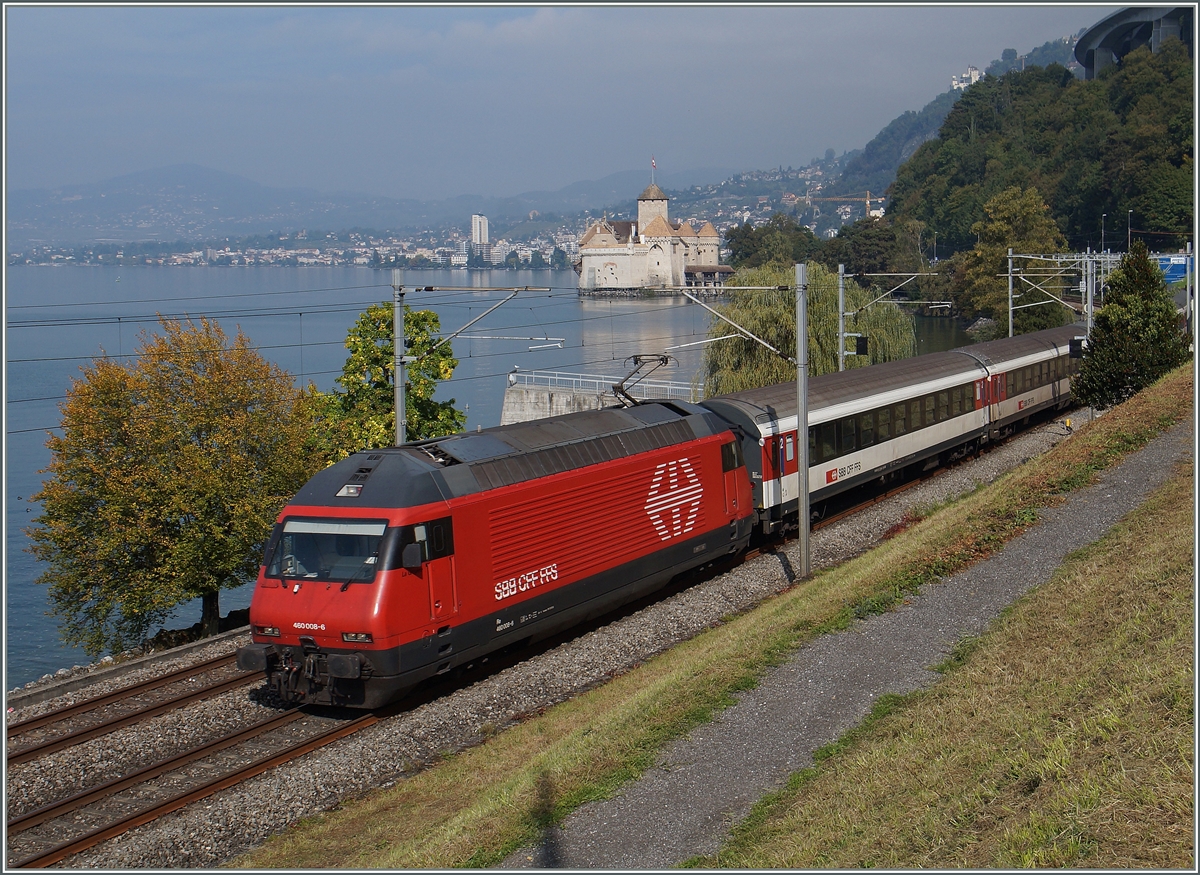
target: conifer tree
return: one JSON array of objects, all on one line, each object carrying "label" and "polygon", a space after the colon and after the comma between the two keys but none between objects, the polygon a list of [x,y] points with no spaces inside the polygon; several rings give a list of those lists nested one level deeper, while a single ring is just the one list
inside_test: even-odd
[{"label": "conifer tree", "polygon": [[1179,328],[1179,317],[1162,273],[1151,259],[1143,242],[1135,241],[1109,280],[1103,306],[1096,312],[1093,328],[1072,388],[1074,396],[1089,406],[1104,408],[1121,403],[1187,360],[1189,340]]}]

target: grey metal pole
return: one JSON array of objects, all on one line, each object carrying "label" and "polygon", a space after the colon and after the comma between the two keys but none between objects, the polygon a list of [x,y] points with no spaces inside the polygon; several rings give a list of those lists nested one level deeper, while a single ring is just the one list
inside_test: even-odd
[{"label": "grey metal pole", "polygon": [[800,555],[799,580],[809,577],[811,568],[809,539],[810,517],[810,501],[808,480],[809,456],[807,379],[808,373],[807,300],[807,269],[805,264],[795,264],[796,279],[797,391],[797,449],[799,492],[798,525]]},{"label": "grey metal pole", "polygon": [[1186,304],[1187,308],[1186,319],[1186,330],[1190,336],[1193,330],[1193,317],[1194,305],[1192,283],[1192,274],[1191,270],[1192,260],[1192,245],[1190,241],[1186,245],[1185,265],[1186,289]]},{"label": "grey metal pole", "polygon": [[1094,318],[1094,302],[1096,282],[1096,262],[1093,258],[1089,246],[1086,263],[1086,291],[1087,295],[1086,308],[1086,333],[1089,337],[1093,326]]},{"label": "grey metal pole", "polygon": [[1008,250],[1008,337],[1014,337],[1013,300],[1013,251],[1010,247]]},{"label": "grey metal pole", "polygon": [[396,446],[402,446],[406,441],[407,434],[405,388],[405,369],[406,339],[404,327],[404,301],[403,272],[399,269],[392,269],[392,284],[394,292],[393,309],[394,382],[395,428],[395,436]]},{"label": "grey metal pole", "polygon": [[838,370],[843,372],[845,357],[845,324],[844,265],[839,263],[838,270]]}]

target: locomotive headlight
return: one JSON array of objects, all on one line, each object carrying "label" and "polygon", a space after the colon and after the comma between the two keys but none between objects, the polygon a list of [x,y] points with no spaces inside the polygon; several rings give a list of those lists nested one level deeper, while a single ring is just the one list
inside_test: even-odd
[{"label": "locomotive headlight", "polygon": [[271,637],[280,637],[280,631],[278,627],[262,626],[255,626],[255,631],[261,635]]},{"label": "locomotive headlight", "polygon": [[363,632],[343,632],[342,637],[343,641],[349,643],[373,643],[373,638],[371,633]]}]

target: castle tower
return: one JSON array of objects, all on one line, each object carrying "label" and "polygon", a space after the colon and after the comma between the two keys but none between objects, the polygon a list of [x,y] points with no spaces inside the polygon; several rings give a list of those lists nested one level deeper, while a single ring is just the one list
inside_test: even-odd
[{"label": "castle tower", "polygon": [[654,218],[661,217],[664,222],[668,221],[668,197],[657,185],[652,183],[637,199],[638,207],[638,219],[637,224],[639,229],[646,229]]}]

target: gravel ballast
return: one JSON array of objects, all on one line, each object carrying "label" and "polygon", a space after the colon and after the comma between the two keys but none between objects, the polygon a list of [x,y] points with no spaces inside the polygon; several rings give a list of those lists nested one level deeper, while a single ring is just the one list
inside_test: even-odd
[{"label": "gravel ballast", "polygon": [[[592,687],[790,585],[791,561],[785,554],[764,556],[460,690],[396,716],[351,737],[64,861],[68,867],[109,868],[210,867],[248,850],[300,818],[334,807],[342,800],[391,783],[437,759],[442,752],[461,749],[531,713]],[[1067,433],[1059,423],[1037,428],[983,456],[812,535],[812,566],[821,567],[843,561],[872,546],[913,507],[928,507],[963,494],[1048,449]],[[190,708],[156,719],[153,731],[100,742],[88,749],[39,763],[39,774],[10,775],[9,807],[16,789],[22,807],[31,805],[55,788],[89,783],[80,773],[106,772],[111,764],[154,758],[168,737],[205,734],[245,710],[263,710],[243,692],[222,696],[200,709]],[[51,700],[9,715],[10,722],[56,704]],[[741,791],[748,806],[760,793],[747,784]],[[595,866],[624,864],[568,861],[564,865]],[[705,850],[697,846],[674,858],[672,862]],[[700,732],[711,731],[732,717],[728,715]],[[645,858],[629,865],[656,865]],[[938,661],[931,654],[921,665]]]}]

